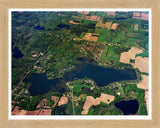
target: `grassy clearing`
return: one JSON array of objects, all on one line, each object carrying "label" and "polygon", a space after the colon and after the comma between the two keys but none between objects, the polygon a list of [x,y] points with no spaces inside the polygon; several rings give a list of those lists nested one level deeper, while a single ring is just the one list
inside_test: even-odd
[{"label": "grassy clearing", "polygon": [[121,42],[121,43],[125,41],[126,37],[126,35],[124,31],[120,32],[120,33],[116,31],[109,31],[106,38],[108,39],[106,40],[108,44],[109,43],[117,43]]},{"label": "grassy clearing", "polygon": [[134,46],[135,46],[135,42],[138,40],[133,38],[128,38],[127,45]]},{"label": "grassy clearing", "polygon": [[105,47],[101,56],[102,61],[103,60],[106,60],[109,49],[110,46],[106,45],[105,46]]},{"label": "grassy clearing", "polygon": [[86,33],[84,32],[82,32],[80,36],[80,38],[84,38],[84,37]]},{"label": "grassy clearing", "polygon": [[90,88],[90,86],[82,84],[78,84],[74,86],[73,91],[76,93],[80,92],[81,88],[83,87]]},{"label": "grassy clearing", "polygon": [[78,13],[77,16],[82,17],[82,14],[80,13]]},{"label": "grassy clearing", "polygon": [[145,57],[149,57],[149,52],[146,50],[144,50],[143,53],[138,54],[137,53],[135,57],[136,57],[140,56],[144,58]]},{"label": "grassy clearing", "polygon": [[109,31],[108,29],[102,28],[96,28],[94,32],[95,33],[100,34],[99,39],[98,37],[98,42],[106,42],[106,38],[107,34]]},{"label": "grassy clearing", "polygon": [[98,22],[96,21],[84,20],[83,19],[82,24],[96,24]]},{"label": "grassy clearing", "polygon": [[95,29],[94,33],[100,34],[101,33],[101,29],[103,28],[99,28],[99,27]]},{"label": "grassy clearing", "polygon": [[138,31],[139,27],[138,28],[138,24],[135,24],[134,27],[134,31]]},{"label": "grassy clearing", "polygon": [[129,37],[128,38],[128,34],[130,36],[135,36],[133,32],[133,35],[131,32],[130,35],[125,32],[126,31],[121,31],[119,32],[115,30],[115,31],[110,30],[110,31],[107,32],[106,38],[106,42],[109,43],[115,44],[116,43],[121,43],[121,45],[125,45],[134,46],[136,45],[135,41],[136,43],[137,39]]},{"label": "grassy clearing", "polygon": [[106,38],[107,34],[109,31],[108,29],[101,29],[101,31],[100,35],[98,39],[98,42],[106,42]]},{"label": "grassy clearing", "polygon": [[148,51],[149,47],[149,43],[148,42],[145,46],[145,47]]},{"label": "grassy clearing", "polygon": [[114,50],[116,46],[114,45],[112,46],[110,46],[107,56],[105,60],[110,61],[119,62],[120,54],[116,54]]},{"label": "grassy clearing", "polygon": [[113,43],[113,44],[117,43],[121,43],[122,45],[126,45],[126,44],[131,46],[135,46],[135,41],[136,43],[137,39],[131,38],[127,38],[127,35],[125,31],[121,31],[119,32],[115,30],[115,31],[110,30],[103,28],[96,28],[94,32],[95,33],[101,34],[100,35],[98,39],[98,42]]},{"label": "grassy clearing", "polygon": [[102,16],[106,13],[102,12],[96,11],[98,12],[90,12],[89,15],[91,15]]}]

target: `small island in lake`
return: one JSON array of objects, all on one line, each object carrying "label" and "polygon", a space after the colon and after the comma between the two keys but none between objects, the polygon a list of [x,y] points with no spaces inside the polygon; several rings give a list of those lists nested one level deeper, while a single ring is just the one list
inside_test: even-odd
[{"label": "small island in lake", "polygon": [[20,12],[16,11],[12,11],[12,51],[12,76],[11,92],[12,100],[11,107],[12,105],[11,114],[15,115],[83,115],[149,115],[149,40],[149,12],[145,11],[69,11],[44,11],[37,11],[33,12],[27,11]]}]

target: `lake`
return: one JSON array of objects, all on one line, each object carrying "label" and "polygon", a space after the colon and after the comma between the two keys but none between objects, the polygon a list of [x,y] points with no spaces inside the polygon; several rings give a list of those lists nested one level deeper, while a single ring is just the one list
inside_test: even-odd
[{"label": "lake", "polygon": [[82,63],[84,64],[79,65],[73,70],[69,72],[64,73],[63,78],[64,79],[68,81],[71,81],[75,79],[79,79],[86,78],[93,79],[97,84],[97,85],[101,87],[114,82],[128,80],[136,80],[136,73],[134,69],[125,69],[123,70],[111,68],[107,68],[100,66],[99,66],[92,64],[88,64]]},{"label": "lake", "polygon": [[16,48],[12,48],[13,56],[15,59],[18,59],[24,56],[21,51],[20,51],[18,47],[14,47]]},{"label": "lake", "polygon": [[65,84],[63,80],[59,79],[53,79],[51,80],[47,79],[47,77],[45,73],[39,74],[35,73],[31,75],[32,76],[28,78],[25,82],[28,82],[32,84],[29,89],[28,91],[30,92],[31,96],[40,95],[44,94],[50,91],[54,91],[64,93],[65,91],[64,86]]},{"label": "lake", "polygon": [[120,109],[124,114],[125,115],[133,115],[137,113],[139,106],[139,104],[137,100],[135,99],[136,100],[123,101],[125,100],[115,103],[116,108]]},{"label": "lake", "polygon": [[107,68],[100,66],[99,66],[92,64],[88,64],[82,63],[78,65],[71,71],[64,73],[63,77],[60,79],[58,79],[48,80],[46,74],[37,74],[35,73],[30,76],[26,81],[26,82],[30,82],[32,84],[29,89],[29,91],[31,94],[32,95],[38,95],[46,93],[49,91],[58,91],[62,92],[66,89],[64,89],[65,82],[70,81],[72,81],[76,79],[88,78],[94,80],[99,87],[105,86],[109,84],[117,81],[132,80],[136,80],[137,78],[136,73],[134,69],[123,69],[123,70],[111,68]]}]

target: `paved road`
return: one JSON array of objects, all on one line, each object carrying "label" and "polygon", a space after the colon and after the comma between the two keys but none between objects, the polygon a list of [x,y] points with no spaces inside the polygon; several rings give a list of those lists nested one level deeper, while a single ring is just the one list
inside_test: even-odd
[{"label": "paved road", "polygon": [[75,115],[75,111],[73,98],[73,87],[72,89],[72,103],[73,111],[73,115]]}]

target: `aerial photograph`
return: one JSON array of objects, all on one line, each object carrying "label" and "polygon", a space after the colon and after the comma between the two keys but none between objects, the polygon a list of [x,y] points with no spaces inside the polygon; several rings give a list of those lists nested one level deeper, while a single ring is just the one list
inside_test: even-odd
[{"label": "aerial photograph", "polygon": [[21,115],[29,116],[34,115],[38,116],[47,115],[53,116],[64,115],[78,115],[82,116],[89,115],[123,115],[133,115],[137,116],[142,115],[149,115],[149,46],[149,11],[75,11],[60,11],[11,11],[11,84],[11,102],[10,104],[11,108],[10,112],[12,116]]}]

